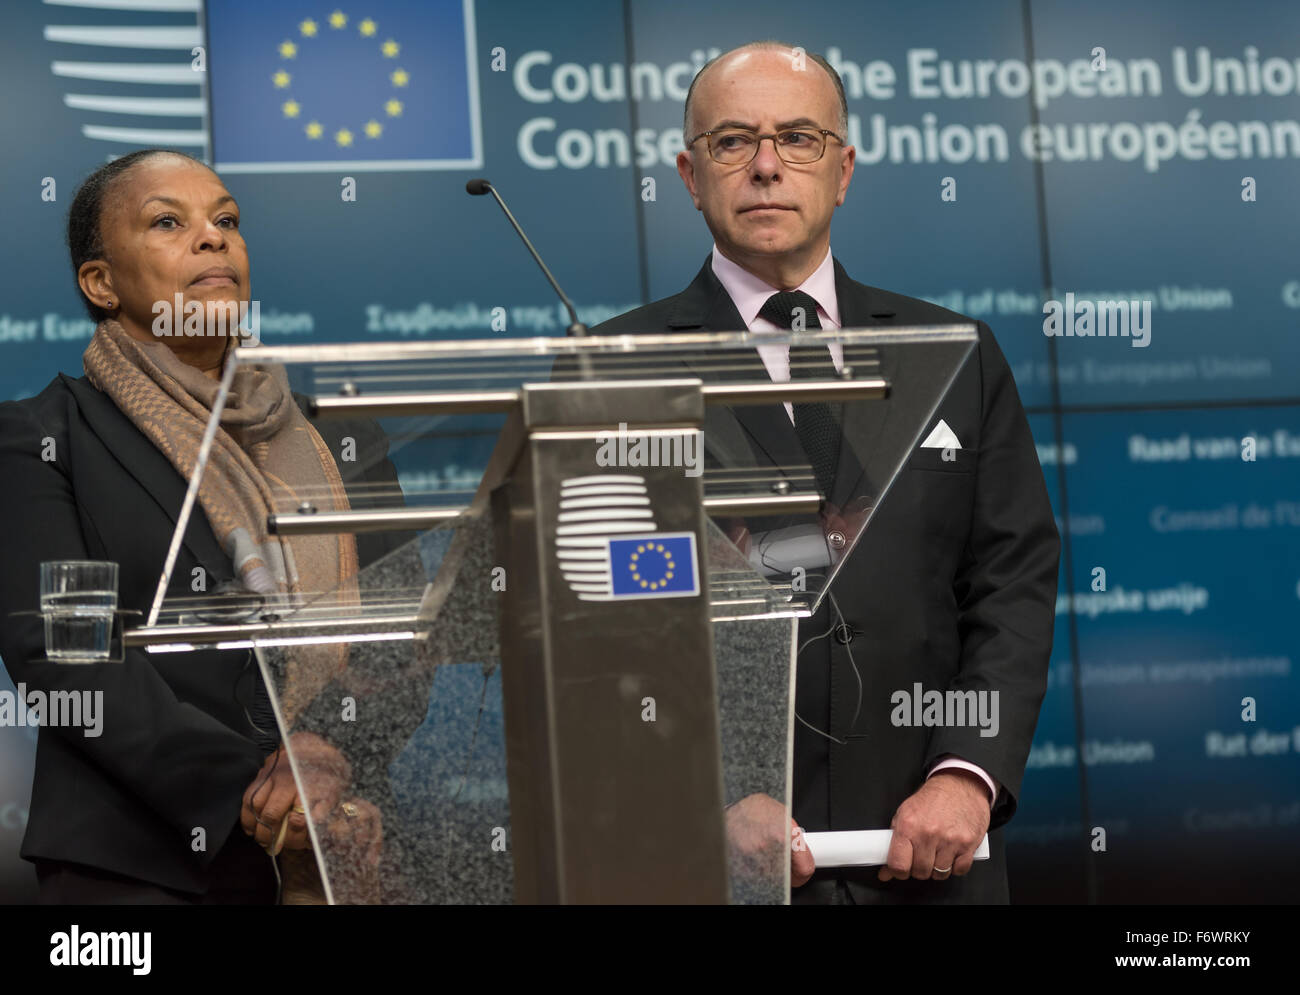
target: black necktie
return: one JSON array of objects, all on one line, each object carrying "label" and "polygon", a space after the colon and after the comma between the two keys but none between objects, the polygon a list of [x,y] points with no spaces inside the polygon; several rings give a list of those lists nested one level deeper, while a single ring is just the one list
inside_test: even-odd
[{"label": "black necktie", "polygon": [[[793,403],[794,425],[797,437],[808,457],[819,487],[824,497],[829,499],[839,460],[843,431],[825,402]],[[817,311],[817,302],[809,295],[800,291],[774,293],[764,304],[758,316],[766,319],[784,330],[821,330]],[[797,346],[793,344],[790,348],[790,373],[792,381],[800,379],[834,380],[837,376],[828,347],[824,345]],[[796,309],[801,309],[802,321],[796,326]]]}]

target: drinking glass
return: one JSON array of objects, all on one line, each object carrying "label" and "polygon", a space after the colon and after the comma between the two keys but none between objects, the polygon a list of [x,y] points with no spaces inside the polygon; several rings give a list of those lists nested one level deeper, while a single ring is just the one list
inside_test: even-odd
[{"label": "drinking glass", "polygon": [[71,662],[90,662],[108,659],[118,595],[118,563],[103,561],[51,561],[40,564],[40,606],[44,619],[47,658],[54,661]]}]

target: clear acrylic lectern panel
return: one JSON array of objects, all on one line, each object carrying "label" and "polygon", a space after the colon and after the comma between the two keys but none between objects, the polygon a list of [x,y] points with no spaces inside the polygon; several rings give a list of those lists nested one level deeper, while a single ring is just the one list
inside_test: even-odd
[{"label": "clear acrylic lectern panel", "polygon": [[[289,544],[292,562],[313,562],[298,549],[353,549],[354,571],[345,577],[298,576],[276,591],[251,591],[237,582],[184,594],[167,564],[150,617],[134,638],[155,651],[183,652],[196,644],[255,648],[308,812],[323,797],[330,814],[312,826],[313,843],[330,898],[338,902],[496,903],[516,897],[500,636],[504,585],[492,525],[491,495],[510,475],[527,432],[519,427],[562,392],[580,409],[601,384],[703,383],[703,406],[680,401],[691,390],[665,389],[662,415],[652,430],[595,403],[579,432],[590,447],[589,475],[627,478],[664,464],[702,479],[704,506],[699,597],[706,600],[712,631],[722,789],[725,803],[762,793],[789,805],[796,623],[816,608],[974,344],[973,325],[940,328],[825,332],[812,336],[728,334],[240,348],[224,376],[222,396],[235,401],[251,375],[285,376],[312,435],[333,454],[341,481],[278,479],[267,499],[268,532],[257,540]],[[807,385],[800,401],[826,400],[842,428],[844,444],[835,483],[820,487],[756,352],[756,346],[813,340],[834,347],[838,370],[829,394]],[[728,838],[729,895],[735,903],[788,901],[789,846],[740,853]],[[209,460],[201,451],[172,547],[181,545]],[[342,757],[348,777],[340,790],[314,772],[322,755]],[[620,785],[585,817],[614,819]],[[653,641],[631,613],[618,638]],[[209,429],[213,449],[228,443],[218,406]]]},{"label": "clear acrylic lectern panel", "polygon": [[[482,517],[468,517],[433,529],[358,573],[359,590],[392,598],[395,608],[387,617],[373,611],[335,612],[325,625],[304,624],[288,635],[270,633],[251,637],[306,808],[324,799],[331,814],[310,827],[329,901],[345,904],[497,904],[513,900],[513,843],[509,801],[498,626],[499,599],[491,589],[492,535]],[[794,619],[789,617],[750,618],[745,604],[729,610],[722,591],[714,627],[714,660],[718,681],[723,777],[727,802],[763,793],[788,803]],[[780,903],[788,899],[788,848],[772,847],[760,853],[730,852],[731,900],[739,904]],[[333,784],[314,775],[322,740],[348,763],[348,786],[336,797],[317,786]],[[738,576],[747,568],[721,533],[712,527],[707,547],[717,573]],[[431,584],[430,618],[415,623],[410,619]],[[351,617],[355,623],[351,639],[336,636],[338,621]],[[740,585],[737,602],[751,597]]]},{"label": "clear acrylic lectern panel", "polygon": [[[525,385],[700,379],[711,394],[706,397],[702,441],[687,432],[640,432],[606,410],[590,449],[593,474],[671,464],[703,477],[706,500],[751,499],[803,493],[823,498],[816,511],[711,515],[778,595],[815,611],[838,571],[977,340],[973,324],[884,330],[858,329],[793,334],[763,333],[694,334],[258,347],[236,349],[235,377],[260,368],[282,368],[309,421],[335,453],[347,490],[348,509],[453,512],[466,508],[477,493],[509,410]],[[834,484],[820,485],[781,401],[746,392],[747,385],[775,390],[757,348],[787,344],[824,344],[837,359],[837,389],[856,388],[855,394],[825,394],[843,438]],[[305,508],[312,515],[339,506],[328,487],[316,481],[285,480],[275,500],[287,531]]]}]

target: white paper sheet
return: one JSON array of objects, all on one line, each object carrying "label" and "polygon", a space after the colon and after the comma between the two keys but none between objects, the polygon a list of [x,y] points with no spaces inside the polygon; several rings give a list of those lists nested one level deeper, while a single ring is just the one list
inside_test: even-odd
[{"label": "white paper sheet", "polygon": [[[805,833],[804,838],[817,868],[851,866],[877,866],[886,864],[893,833],[891,829]],[[987,834],[976,850],[975,860],[989,859],[989,845]]]}]

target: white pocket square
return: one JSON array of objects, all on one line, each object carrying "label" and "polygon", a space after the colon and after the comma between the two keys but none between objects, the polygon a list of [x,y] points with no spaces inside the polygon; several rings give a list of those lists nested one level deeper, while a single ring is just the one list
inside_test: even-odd
[{"label": "white pocket square", "polygon": [[922,448],[961,449],[961,445],[954,433],[945,421],[941,419],[933,430],[920,446]]}]

